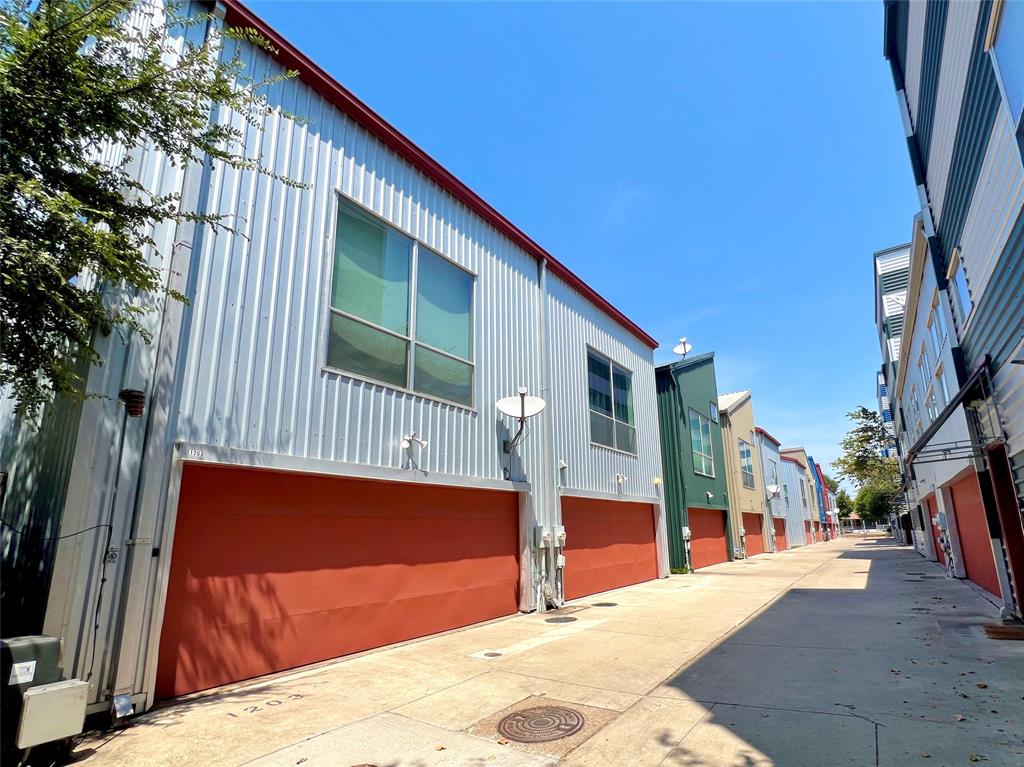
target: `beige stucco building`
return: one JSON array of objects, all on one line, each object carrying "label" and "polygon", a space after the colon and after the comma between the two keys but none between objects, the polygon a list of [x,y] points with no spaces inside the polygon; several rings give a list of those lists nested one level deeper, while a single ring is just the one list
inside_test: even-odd
[{"label": "beige stucco building", "polygon": [[729,510],[733,539],[731,543],[734,549],[742,548],[747,557],[769,551],[768,532],[765,528],[764,502],[765,498],[759,452],[756,447],[755,422],[751,394],[749,390],[720,395],[718,400],[723,436],[729,498]]}]

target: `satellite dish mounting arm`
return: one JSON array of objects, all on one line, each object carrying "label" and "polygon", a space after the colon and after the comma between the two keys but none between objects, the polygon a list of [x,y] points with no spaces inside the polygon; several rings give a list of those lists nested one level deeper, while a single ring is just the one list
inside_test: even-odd
[{"label": "satellite dish mounting arm", "polygon": [[519,427],[516,433],[511,440],[504,441],[504,451],[509,454],[513,453],[516,448],[523,438],[526,420],[526,408],[525,403],[526,393],[526,389],[521,389],[519,393],[521,409],[518,421]]}]

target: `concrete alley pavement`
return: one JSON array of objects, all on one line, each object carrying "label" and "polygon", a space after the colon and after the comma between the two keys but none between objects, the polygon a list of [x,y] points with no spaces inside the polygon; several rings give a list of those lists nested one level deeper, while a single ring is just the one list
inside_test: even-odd
[{"label": "concrete alley pavement", "polygon": [[[942,570],[889,539],[854,537],[721,565],[580,600],[557,613],[522,615],[237,686],[151,711],[122,732],[94,734],[79,745],[75,757],[87,767],[185,765],[432,767],[450,765],[645,765],[729,767],[823,765],[1024,765],[1024,642],[987,640],[981,626],[999,619],[996,608],[964,583],[947,579]],[[506,713],[538,705],[562,705],[585,722],[579,732],[561,740],[522,746],[495,730]]]}]

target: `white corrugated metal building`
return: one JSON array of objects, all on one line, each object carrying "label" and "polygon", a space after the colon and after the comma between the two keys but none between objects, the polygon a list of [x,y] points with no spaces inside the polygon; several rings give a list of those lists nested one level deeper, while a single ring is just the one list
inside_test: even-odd
[{"label": "white corrugated metal building", "polygon": [[[305,189],[218,164],[172,169],[154,152],[140,152],[139,173],[153,188],[182,190],[183,204],[240,222],[238,234],[181,224],[156,233],[172,260],[165,265],[169,284],[190,296],[189,306],[168,301],[152,314],[153,345],[113,335],[100,342],[105,364],[89,372],[89,387],[109,397],[87,401],[62,443],[69,457],[61,533],[110,522],[112,537],[82,535],[59,542],[43,631],[64,638],[66,673],[90,680],[92,710],[105,709],[116,694],[130,696],[138,711],[163,698],[569,599],[668,574],[653,361],[655,341],[455,178],[235,1],[217,4],[222,23],[258,27],[279,48],[276,58],[245,44],[226,41],[223,56],[240,55],[255,78],[296,68],[300,77],[271,86],[269,102],[278,107],[260,131],[246,131],[245,152],[306,185]],[[511,454],[504,447],[518,426],[494,405],[522,388],[547,402]],[[146,393],[145,417],[127,419],[117,393],[129,389]],[[308,116],[308,124],[294,122],[285,112]]]}]

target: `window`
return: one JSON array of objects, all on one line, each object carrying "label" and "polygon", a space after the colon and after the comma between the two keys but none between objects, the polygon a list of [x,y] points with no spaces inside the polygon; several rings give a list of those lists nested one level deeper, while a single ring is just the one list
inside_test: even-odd
[{"label": "window", "polygon": [[940,410],[945,407],[949,400],[949,396],[947,386],[944,375],[944,367],[941,363],[937,369],[935,375],[936,380],[934,389],[938,406]]},{"label": "window", "polygon": [[593,350],[587,350],[591,441],[596,444],[635,454],[636,450],[632,389],[632,374]]},{"label": "window", "polygon": [[743,487],[751,489],[755,487],[753,470],[752,455],[752,445],[741,438],[738,441],[740,461],[740,465]]},{"label": "window", "polygon": [[803,479],[799,479],[799,484],[802,506],[804,510],[808,510],[808,504],[806,488],[805,482]]},{"label": "window", "polygon": [[947,275],[953,289],[952,291],[956,296],[959,315],[962,328],[970,314],[973,306],[959,248],[954,248]]},{"label": "window", "polygon": [[326,366],[368,379],[467,406],[473,406],[474,378],[472,321],[474,278],[470,273],[345,201],[339,207],[331,289],[330,318]]},{"label": "window", "polygon": [[782,486],[783,492],[783,496],[786,507],[788,509],[790,505],[788,486],[785,482]]},{"label": "window", "polygon": [[711,437],[711,421],[709,417],[702,414],[691,408],[689,412],[689,422],[693,463],[695,473],[710,477],[715,477],[713,459],[713,453]]},{"label": "window", "polygon": [[709,406],[710,420],[715,423],[719,423],[719,410],[717,402],[710,401]]},{"label": "window", "polygon": [[777,465],[776,462],[771,459],[767,459],[767,477],[769,485],[778,485]]},{"label": "window", "polygon": [[933,390],[929,390],[925,400],[925,408],[930,420],[935,420],[938,414],[938,411]]},{"label": "window", "polygon": [[1024,9],[1019,2],[1005,0],[994,4],[986,48],[992,49],[995,60],[1003,95],[1011,116],[1021,150],[1024,151],[1024,48],[1019,44],[1024,37]]}]

